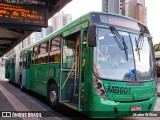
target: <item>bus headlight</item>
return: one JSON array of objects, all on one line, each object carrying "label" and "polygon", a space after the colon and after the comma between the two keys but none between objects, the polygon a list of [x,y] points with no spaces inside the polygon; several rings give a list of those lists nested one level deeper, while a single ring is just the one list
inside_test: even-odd
[{"label": "bus headlight", "polygon": [[103,98],[107,98],[106,93],[106,92],[101,81],[95,78],[94,79],[94,87],[96,91],[97,95]]},{"label": "bus headlight", "polygon": [[102,86],[103,85],[99,82],[94,82],[94,86],[96,89],[100,89]]},{"label": "bus headlight", "polygon": [[98,88],[97,93],[99,96],[104,96],[105,95],[105,91],[103,89],[99,89]]}]

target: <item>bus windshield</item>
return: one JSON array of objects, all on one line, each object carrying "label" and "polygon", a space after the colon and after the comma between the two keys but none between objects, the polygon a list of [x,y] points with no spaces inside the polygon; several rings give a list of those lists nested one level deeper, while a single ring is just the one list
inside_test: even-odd
[{"label": "bus windshield", "polygon": [[[132,81],[137,80],[151,80],[154,76],[154,67],[153,50],[151,40],[147,37],[143,37],[143,40],[139,39],[139,34],[130,33],[116,30],[120,36],[121,36],[122,40],[120,40],[120,37],[115,36],[118,34],[113,34],[112,30],[104,28],[99,28],[97,29],[98,33],[97,47],[94,48],[94,72],[97,77],[105,79],[120,80],[128,80]],[[141,44],[141,48],[137,48],[138,44],[139,43]],[[124,45],[126,45],[121,47],[120,47],[120,44]],[[137,40],[141,40],[140,42]],[[121,49],[123,48],[125,47],[125,49]]]}]

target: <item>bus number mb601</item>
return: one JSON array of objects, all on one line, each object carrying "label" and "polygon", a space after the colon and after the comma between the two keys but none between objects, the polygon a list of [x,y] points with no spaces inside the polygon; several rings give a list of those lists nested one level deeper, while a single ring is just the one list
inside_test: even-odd
[{"label": "bus number mb601", "polygon": [[126,94],[130,94],[131,90],[131,88],[125,87],[112,86],[108,86],[108,92],[113,93]]}]

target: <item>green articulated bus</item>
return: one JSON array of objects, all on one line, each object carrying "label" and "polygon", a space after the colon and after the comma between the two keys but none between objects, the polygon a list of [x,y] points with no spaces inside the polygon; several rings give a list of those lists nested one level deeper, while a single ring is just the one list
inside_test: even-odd
[{"label": "green articulated bus", "polygon": [[153,111],[157,97],[157,88],[155,63],[154,50],[152,42],[152,38],[147,27],[141,23],[132,19],[117,15],[97,12],[91,12],[72,22],[61,29],[49,35],[37,42],[23,49],[18,53],[16,53],[6,61],[6,76],[10,81],[20,85],[21,89],[25,88],[40,94],[48,98],[49,103],[52,108],[56,107],[59,103],[94,118],[112,117],[116,117],[132,115],[134,112],[139,113]]}]

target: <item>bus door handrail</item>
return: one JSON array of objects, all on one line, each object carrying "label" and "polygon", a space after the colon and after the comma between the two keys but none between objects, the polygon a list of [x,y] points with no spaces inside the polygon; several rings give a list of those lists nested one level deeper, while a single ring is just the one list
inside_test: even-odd
[{"label": "bus door handrail", "polygon": [[71,68],[67,77],[63,85],[62,86],[61,90],[62,90],[68,79],[75,65],[77,61],[75,61],[75,62],[72,66],[72,68]]}]

